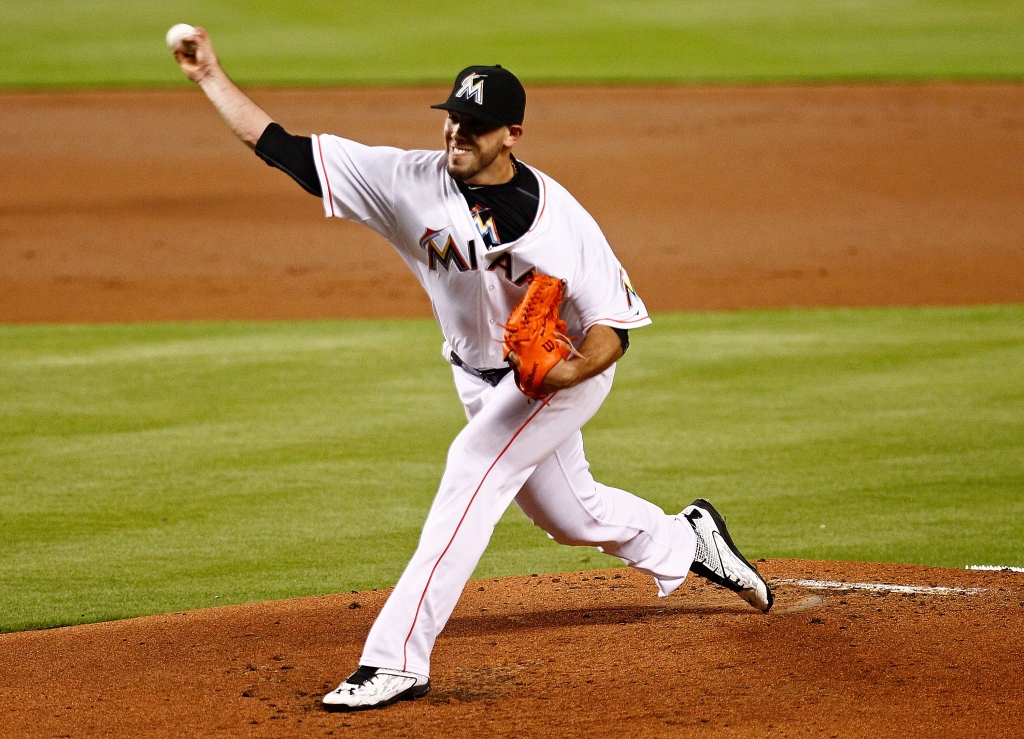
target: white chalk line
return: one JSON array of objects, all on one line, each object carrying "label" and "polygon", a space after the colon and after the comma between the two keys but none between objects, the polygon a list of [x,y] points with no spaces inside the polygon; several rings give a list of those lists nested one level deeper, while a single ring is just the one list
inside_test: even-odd
[{"label": "white chalk line", "polygon": [[1024,567],[1003,566],[991,565],[967,565],[965,569],[977,571],[1011,571],[1017,573],[1024,573]]},{"label": "white chalk line", "polygon": [[970,588],[935,586],[912,586],[883,583],[847,582],[801,579],[773,579],[772,584],[794,584],[813,589],[852,590],[860,590],[876,592],[920,594],[946,594],[971,595],[986,592],[986,588]]}]

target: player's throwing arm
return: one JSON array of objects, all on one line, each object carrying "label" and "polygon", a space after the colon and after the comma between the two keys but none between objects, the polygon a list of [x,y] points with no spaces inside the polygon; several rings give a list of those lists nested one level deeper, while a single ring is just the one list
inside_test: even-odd
[{"label": "player's throwing arm", "polygon": [[167,32],[166,41],[173,51],[175,58],[188,78],[200,86],[236,136],[251,148],[255,148],[260,137],[273,119],[261,109],[236,86],[221,68],[206,29],[178,23]]},{"label": "player's throwing arm", "polygon": [[596,222],[561,184],[512,155],[522,136],[527,94],[516,76],[500,66],[472,66],[460,72],[447,100],[432,107],[445,111],[440,151],[411,151],[363,144],[334,135],[296,136],[288,133],[242,93],[221,69],[206,31],[177,26],[167,38],[184,73],[201,87],[236,135],[269,165],[281,169],[322,202],[325,215],[368,225],[391,243],[428,294],[444,338],[443,351],[469,421],[448,450],[447,464],[414,554],[370,630],[356,671],[321,700],[327,711],[375,709],[428,693],[432,650],[507,507],[513,502],[558,543],[597,547],[651,577],[660,596],[675,592],[691,571],[732,590],[762,613],[770,609],[774,598],[767,584],[736,547],[719,512],[700,498],[674,516],[635,494],[596,482],[584,453],[581,428],[595,415],[612,387],[616,364],[629,347],[629,332],[652,323],[646,308]]}]

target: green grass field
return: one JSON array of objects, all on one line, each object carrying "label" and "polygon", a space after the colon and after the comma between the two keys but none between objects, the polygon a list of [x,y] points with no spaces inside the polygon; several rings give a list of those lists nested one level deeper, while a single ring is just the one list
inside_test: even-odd
[{"label": "green grass field", "polygon": [[[464,421],[433,323],[426,321],[197,324],[0,328],[0,630],[22,629],[393,584],[412,550],[443,465],[447,446]],[[817,310],[657,316],[655,326],[636,332],[610,399],[584,432],[596,476],[677,511],[699,495],[711,498],[728,514],[736,536],[751,556],[1024,566],[1024,306],[960,309]],[[593,550],[557,546],[513,508],[499,527],[476,576],[606,567],[615,562]]]},{"label": "green grass field", "polygon": [[457,69],[472,63],[503,63],[531,82],[620,82],[966,78],[1024,78],[1024,4],[1017,0],[580,0],[495,0],[488,2],[313,2],[309,0],[204,1],[6,0],[0,5],[0,87],[185,85],[163,42],[164,31],[176,21],[204,25],[211,31],[227,70],[243,83],[284,85],[449,83]]}]

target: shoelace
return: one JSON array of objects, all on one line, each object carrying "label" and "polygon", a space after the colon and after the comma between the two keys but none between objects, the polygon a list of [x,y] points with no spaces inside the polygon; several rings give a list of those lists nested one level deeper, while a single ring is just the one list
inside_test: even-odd
[{"label": "shoelace", "polygon": [[378,677],[378,668],[372,667],[360,666],[345,682],[345,684],[357,688],[371,682]]}]

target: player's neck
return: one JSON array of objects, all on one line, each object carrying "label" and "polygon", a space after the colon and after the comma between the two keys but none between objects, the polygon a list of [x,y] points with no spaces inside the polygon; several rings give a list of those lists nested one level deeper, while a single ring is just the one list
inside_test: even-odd
[{"label": "player's neck", "polygon": [[500,155],[484,169],[464,181],[466,185],[499,185],[504,184],[512,180],[518,172],[510,151]]}]

